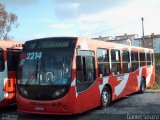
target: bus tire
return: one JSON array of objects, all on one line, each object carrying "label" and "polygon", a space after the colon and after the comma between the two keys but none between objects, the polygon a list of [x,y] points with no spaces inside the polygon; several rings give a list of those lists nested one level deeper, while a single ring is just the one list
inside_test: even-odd
[{"label": "bus tire", "polygon": [[111,102],[111,92],[109,88],[108,87],[104,87],[106,88],[103,88],[101,96],[101,108],[103,109],[107,108],[107,105],[108,107]]},{"label": "bus tire", "polygon": [[141,82],[140,89],[139,93],[142,94],[145,92],[146,86],[145,80],[142,76]]}]

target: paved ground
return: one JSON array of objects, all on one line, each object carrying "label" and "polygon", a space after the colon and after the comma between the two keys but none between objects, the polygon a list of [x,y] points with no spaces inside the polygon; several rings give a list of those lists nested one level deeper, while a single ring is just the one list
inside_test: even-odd
[{"label": "paved ground", "polygon": [[116,101],[111,104],[111,106],[104,110],[102,110],[99,108],[94,109],[82,114],[69,116],[41,115],[26,114],[22,113],[16,112],[16,106],[7,107],[7,108],[0,109],[0,115],[1,113],[0,119],[5,120],[63,120],[73,120],[71,119],[78,120],[128,120],[133,120],[137,119],[142,120],[152,120],[157,119],[155,120],[160,120],[160,90],[148,90],[143,94],[134,94],[121,99]]}]

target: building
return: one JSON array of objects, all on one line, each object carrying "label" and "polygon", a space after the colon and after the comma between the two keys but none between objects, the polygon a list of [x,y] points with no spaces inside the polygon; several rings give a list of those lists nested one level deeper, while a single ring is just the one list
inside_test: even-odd
[{"label": "building", "polygon": [[104,41],[108,41],[113,40],[115,39],[111,36],[104,37],[100,36],[98,38],[94,38],[92,39],[96,39]]},{"label": "building", "polygon": [[156,35],[154,35],[153,40],[153,48],[155,53],[160,53],[160,34]]},{"label": "building", "polygon": [[136,38],[139,37],[137,34],[129,34],[129,36],[126,32],[124,35],[116,36],[115,35],[115,40],[127,39],[131,39],[131,40]]},{"label": "building", "polygon": [[113,36],[104,37],[100,36],[97,38],[93,38],[96,39],[97,39],[109,42],[113,42],[122,44],[126,44],[129,45],[129,42],[127,42],[128,38],[131,42],[131,45],[134,46],[143,47],[155,49],[154,50],[155,53],[160,53],[160,34],[156,34],[152,33],[153,34],[144,36],[144,41],[142,37],[140,37],[136,34],[129,34],[129,35],[125,33],[126,34],[118,36],[112,37]]},{"label": "building", "polygon": [[[118,42],[116,43],[126,44],[130,44],[127,42],[128,38],[131,42],[131,45],[135,46],[134,45],[134,39],[138,38],[139,36],[136,34],[129,34],[129,36],[126,32],[124,35],[116,36],[115,37],[115,43],[118,39]],[[120,43],[120,41],[121,41],[121,42]]]},{"label": "building", "polygon": [[[124,35],[117,36],[116,35],[114,39],[109,39],[105,41],[109,42],[113,42],[123,44],[129,45],[130,43],[126,41],[129,39],[131,41],[131,45],[134,45],[134,39],[137,39],[138,37],[138,35],[136,34],[132,34],[128,35],[126,32]],[[112,36],[112,38],[113,38],[113,37]],[[102,38],[101,37],[101,39],[102,39]]]},{"label": "building", "polygon": [[142,46],[142,38],[136,38],[135,37],[133,46],[143,47]]},{"label": "building", "polygon": [[144,41],[142,38],[142,47],[150,48],[153,49],[153,42],[154,34],[152,34],[150,35],[144,36]]}]

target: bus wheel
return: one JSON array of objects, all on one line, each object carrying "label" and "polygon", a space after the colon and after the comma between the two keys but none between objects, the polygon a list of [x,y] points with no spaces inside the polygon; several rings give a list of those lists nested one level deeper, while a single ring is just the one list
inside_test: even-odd
[{"label": "bus wheel", "polygon": [[145,92],[146,87],[145,83],[145,79],[143,77],[141,80],[141,84],[139,93],[142,94]]},{"label": "bus wheel", "polygon": [[111,100],[111,93],[109,88],[107,87],[106,87],[102,90],[101,99],[101,106],[104,110],[105,107],[106,109],[109,104],[110,104]]}]

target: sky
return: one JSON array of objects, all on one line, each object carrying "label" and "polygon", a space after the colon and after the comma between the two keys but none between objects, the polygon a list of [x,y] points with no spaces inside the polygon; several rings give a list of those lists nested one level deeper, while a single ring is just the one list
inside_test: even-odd
[{"label": "sky", "polygon": [[25,41],[38,38],[51,37],[63,36],[86,37],[90,38],[102,36],[116,36],[126,34],[124,33],[131,34],[138,34],[141,38],[142,34],[142,23],[141,18],[144,17],[144,34],[147,35],[152,34],[150,33],[160,34],[160,0],[0,0],[0,3],[4,4],[8,12],[15,13],[18,17],[18,24],[19,24],[18,28],[13,28],[9,35],[13,36],[15,40],[20,41]]}]

